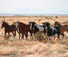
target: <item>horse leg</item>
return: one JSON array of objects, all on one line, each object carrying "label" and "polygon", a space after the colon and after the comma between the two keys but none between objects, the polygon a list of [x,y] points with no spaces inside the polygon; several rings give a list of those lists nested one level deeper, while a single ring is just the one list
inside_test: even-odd
[{"label": "horse leg", "polygon": [[9,38],[10,34],[8,31],[8,36]]},{"label": "horse leg", "polygon": [[64,38],[64,34],[60,34],[63,36],[62,39]]},{"label": "horse leg", "polygon": [[59,38],[59,33],[58,36],[58,43],[60,39]]},{"label": "horse leg", "polygon": [[51,36],[48,37],[48,43],[50,39],[51,41]]},{"label": "horse leg", "polygon": [[48,37],[46,32],[45,31],[45,35],[44,39],[45,37],[48,38]]},{"label": "horse leg", "polygon": [[16,36],[16,32],[15,30],[15,35],[13,36]]},{"label": "horse leg", "polygon": [[62,40],[64,38],[64,34],[63,33],[63,37]]},{"label": "horse leg", "polygon": [[19,33],[19,41],[20,39],[20,31]]},{"label": "horse leg", "polygon": [[15,40],[16,32],[16,31],[14,31],[14,38]]},{"label": "horse leg", "polygon": [[34,39],[35,33],[33,33],[32,41]]},{"label": "horse leg", "polygon": [[15,35],[13,31],[12,33],[14,37],[15,40]]},{"label": "horse leg", "polygon": [[4,38],[6,36],[6,32],[5,31]]},{"label": "horse leg", "polygon": [[25,33],[26,39],[27,41],[28,33],[28,32]]},{"label": "horse leg", "polygon": [[32,33],[30,33],[30,37],[31,35],[30,39],[32,39]]},{"label": "horse leg", "polygon": [[21,41],[23,37],[24,40],[24,33],[22,33],[22,36]]}]

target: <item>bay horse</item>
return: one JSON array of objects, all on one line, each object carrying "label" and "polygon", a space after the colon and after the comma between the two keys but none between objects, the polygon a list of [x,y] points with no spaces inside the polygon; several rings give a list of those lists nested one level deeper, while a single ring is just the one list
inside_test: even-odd
[{"label": "bay horse", "polygon": [[20,39],[20,33],[22,33],[22,36],[21,41],[23,37],[24,40],[24,34],[26,36],[26,40],[27,40],[28,34],[29,31],[32,37],[33,30],[30,29],[30,24],[26,24],[21,22],[17,22],[17,25],[16,26],[19,30],[19,41]]},{"label": "bay horse", "polygon": [[60,31],[63,35],[63,39],[64,37],[64,32],[67,31],[68,33],[68,25],[61,25],[60,22],[56,21],[55,21],[54,25],[57,25],[60,29]]},{"label": "bay horse", "polygon": [[4,28],[5,34],[4,35],[5,37],[7,32],[8,34],[8,38],[11,31],[15,39],[16,33],[16,26],[14,25],[7,25],[9,24],[4,21],[6,20],[2,21],[2,27],[1,28],[5,27]]},{"label": "bay horse", "polygon": [[45,33],[45,27],[42,23],[42,25],[38,25],[34,22],[31,22],[30,29],[33,29],[34,33],[33,38],[31,39],[33,39],[36,32],[41,31]]}]

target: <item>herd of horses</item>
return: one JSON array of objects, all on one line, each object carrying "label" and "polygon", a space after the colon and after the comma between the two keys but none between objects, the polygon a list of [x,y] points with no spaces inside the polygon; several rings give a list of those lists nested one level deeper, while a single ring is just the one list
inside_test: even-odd
[{"label": "herd of horses", "polygon": [[[21,22],[17,22],[16,25],[9,25],[4,21],[2,21],[2,29],[4,27],[5,34],[4,35],[5,37],[7,32],[9,37],[11,31],[15,39],[16,34],[16,30],[19,34],[19,41],[20,39],[20,34],[22,34],[21,41],[23,37],[24,40],[24,34],[27,41],[28,35],[28,31],[32,37],[33,36],[32,39],[34,39],[34,37],[36,33],[36,32],[41,31],[45,34],[43,35],[47,35],[48,37],[48,41],[51,40],[51,36],[55,35],[56,33],[58,35],[58,39],[59,39],[59,35],[62,35],[64,39],[64,32],[67,31],[68,33],[68,25],[61,25],[60,22],[56,21],[55,21],[54,25],[50,26],[52,25],[48,22],[43,23],[40,25],[39,25],[34,22],[29,22],[29,24],[26,24]],[[34,35],[32,35],[32,34],[33,34]]]}]

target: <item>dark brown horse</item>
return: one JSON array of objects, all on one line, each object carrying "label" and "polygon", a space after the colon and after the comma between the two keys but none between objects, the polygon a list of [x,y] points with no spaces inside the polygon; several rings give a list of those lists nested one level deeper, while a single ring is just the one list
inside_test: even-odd
[{"label": "dark brown horse", "polygon": [[56,21],[55,22],[54,24],[58,26],[60,29],[60,31],[63,35],[64,38],[64,32],[67,31],[68,33],[68,25],[61,25],[60,22]]},{"label": "dark brown horse", "polygon": [[2,21],[2,29],[4,27],[5,34],[4,35],[5,37],[7,32],[8,34],[8,38],[11,31],[15,39],[16,33],[16,26],[14,25],[9,25],[4,21]]},{"label": "dark brown horse", "polygon": [[19,30],[19,41],[20,39],[20,33],[22,33],[22,36],[21,41],[23,37],[24,40],[24,34],[26,36],[26,40],[27,40],[28,34],[29,31],[32,37],[33,30],[30,29],[30,24],[25,24],[21,22],[17,22],[17,26],[16,26]]}]

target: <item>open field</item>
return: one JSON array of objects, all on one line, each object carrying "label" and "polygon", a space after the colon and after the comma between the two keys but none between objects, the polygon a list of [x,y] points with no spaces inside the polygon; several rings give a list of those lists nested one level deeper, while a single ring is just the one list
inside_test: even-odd
[{"label": "open field", "polygon": [[[0,57],[68,57],[68,35],[66,32],[65,35],[66,35],[64,39],[62,40],[63,39],[59,40],[59,41],[58,43],[56,38],[55,41],[53,38],[50,42],[50,43],[44,41],[40,42],[41,41],[34,41],[36,40],[32,41],[30,38],[30,33],[28,39],[28,40],[23,39],[25,40],[19,40],[19,36],[17,32],[16,35],[15,39],[13,39],[12,33],[9,39],[5,39],[4,36],[4,28],[2,29],[0,28]],[[42,16],[44,17],[38,16],[31,16],[27,17],[29,16],[17,17],[13,16],[15,17],[8,16],[10,17],[5,16],[7,17],[3,16],[0,16],[0,27],[1,27],[2,23],[1,21],[6,20],[4,21],[8,22],[9,26],[10,25],[17,21],[20,21],[27,24],[31,21],[34,21],[38,24],[40,24],[44,22],[49,22],[53,25],[54,24],[54,20],[57,21],[61,22],[62,25],[66,24],[67,26],[68,22],[67,24],[68,20],[68,16]],[[47,39],[46,41],[48,41]]]}]

